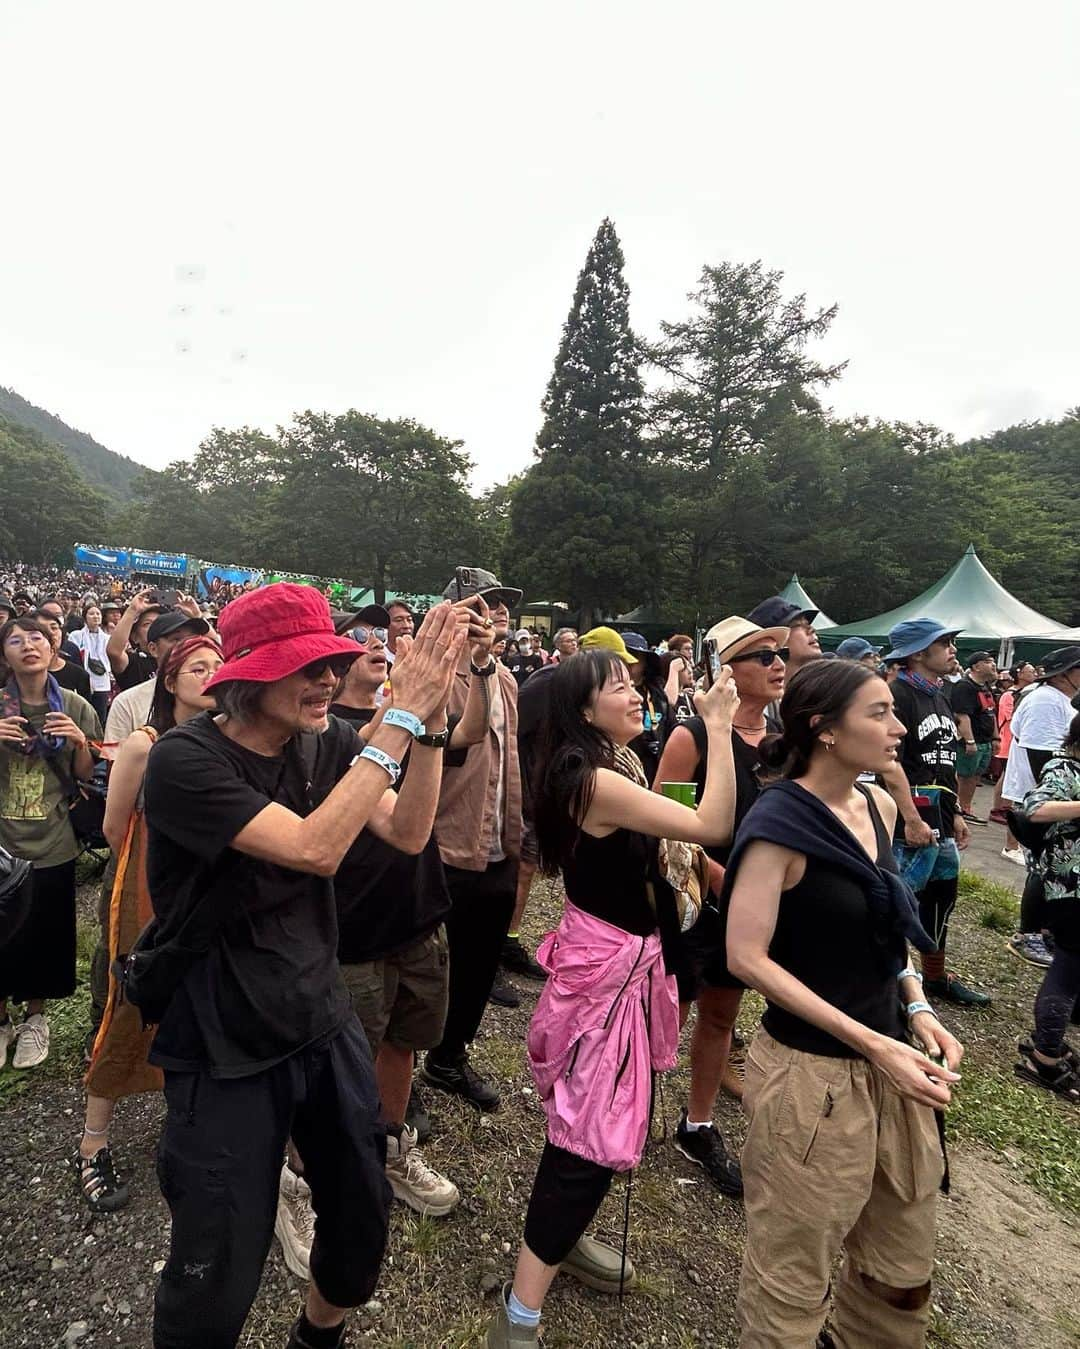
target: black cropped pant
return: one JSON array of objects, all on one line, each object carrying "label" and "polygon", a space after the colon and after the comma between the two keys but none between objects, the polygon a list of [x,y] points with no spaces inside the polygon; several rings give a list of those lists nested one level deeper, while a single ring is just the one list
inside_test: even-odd
[{"label": "black cropped pant", "polygon": [[168,1109],[158,1152],[158,1177],[172,1216],[171,1250],[155,1296],[154,1349],[234,1349],[257,1289],[273,1235],[285,1143],[290,1134],[302,1155],[316,1219],[310,1262],[312,1280],[326,1301],[347,1308],[367,1302],[374,1292],[386,1242],[391,1191],[385,1177],[385,1129],[380,1123],[371,1054],[359,1023],[353,1015],[343,1030],[264,1071],[244,1078],[220,1079],[203,1072],[165,1072],[165,1093]]}]

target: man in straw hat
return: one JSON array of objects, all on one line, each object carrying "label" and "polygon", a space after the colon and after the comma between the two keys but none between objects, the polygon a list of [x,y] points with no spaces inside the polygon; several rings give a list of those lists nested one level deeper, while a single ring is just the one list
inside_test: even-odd
[{"label": "man in straw hat", "polygon": [[[371,1298],[384,1251],[390,1193],[384,1173],[385,1146],[370,1052],[341,979],[336,957],[338,935],[331,878],[352,841],[366,827],[403,852],[417,853],[430,835],[438,796],[449,686],[467,635],[467,614],[447,604],[434,607],[395,667],[393,705],[364,742],[349,724],[326,715],[338,680],[364,648],[336,634],[326,600],[310,587],[280,582],[242,596],[225,608],[219,627],[226,660],[207,686],[217,697],[219,712],[202,714],[164,736],[151,752],[146,779],[149,887],[159,928],[149,958],[167,957],[177,976],[149,1057],[164,1070],[168,1108],[159,1151],[159,1178],[172,1215],[171,1249],[156,1293],[155,1349],[194,1349],[237,1344],[273,1236],[282,1154],[290,1136],[302,1155],[316,1218],[306,1305],[290,1336],[289,1349],[329,1349],[344,1342],[345,1310]],[[408,749],[411,769],[399,796],[391,790]]]},{"label": "man in straw hat", "polygon": [[[727,970],[724,928],[714,907],[706,906],[697,924],[682,939],[677,970],[681,1011],[684,1021],[695,1001],[697,1014],[691,1045],[691,1081],[687,1107],[682,1111],[674,1141],[680,1153],[702,1168],[722,1193],[737,1197],[743,1192],[739,1166],[712,1119],[720,1086],[733,1096],[741,1096],[742,1083],[730,1063],[732,1035],[743,987]],[[730,772],[732,801],[731,829],[726,844],[706,849],[711,861],[712,887],[717,894],[736,830],[762,789],[763,773],[757,748],[767,733],[765,710],[783,696],[788,629],[784,624],[764,628],[746,618],[731,616],[715,624],[706,635],[706,655],[712,647],[716,662],[730,669],[740,699],[732,721]],[[660,791],[664,781],[696,782],[699,798],[705,784],[707,734],[701,719],[694,716],[672,730],[657,771],[655,789]]]}]

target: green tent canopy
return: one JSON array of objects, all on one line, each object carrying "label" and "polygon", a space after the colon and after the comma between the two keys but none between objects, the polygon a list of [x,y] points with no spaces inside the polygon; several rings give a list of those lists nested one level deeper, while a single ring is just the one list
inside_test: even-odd
[{"label": "green tent canopy", "polygon": [[971,543],[959,561],[931,587],[906,603],[873,618],[828,629],[827,645],[834,648],[847,636],[861,636],[879,645],[887,642],[890,629],[902,621],[928,616],[959,632],[958,645],[965,656],[982,647],[997,652],[1000,663],[1010,662],[1020,655],[1032,655],[1050,648],[1080,641],[1080,629],[1065,627],[1026,605],[1007,591],[984,566]]},{"label": "green tent canopy", "polygon": [[836,627],[836,623],[826,615],[804,589],[797,573],[793,574],[787,585],[779,593],[780,597],[791,603],[796,604],[802,609],[818,611],[817,616],[811,625],[816,631],[820,631]]}]

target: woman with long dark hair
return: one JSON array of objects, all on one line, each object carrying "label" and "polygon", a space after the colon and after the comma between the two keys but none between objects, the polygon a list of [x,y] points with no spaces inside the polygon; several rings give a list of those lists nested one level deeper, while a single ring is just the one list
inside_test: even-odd
[{"label": "woman with long dark hair", "polygon": [[843,1247],[847,1258],[834,1288],[831,1335],[839,1349],[862,1346],[872,1325],[875,1345],[909,1349],[925,1344],[934,1245],[935,1197],[944,1173],[937,1112],[947,1106],[963,1049],[937,1020],[908,961],[908,943],[931,950],[913,895],[897,874],[890,843],[897,807],[883,790],[857,781],[862,772],[888,772],[904,733],[885,682],[856,661],[812,662],[790,678],[780,709],[784,731],[763,749],[784,780],[765,789],[740,827],[724,881],[729,903],[727,950],[731,971],[766,997],[766,1012],[747,1054],[744,1108],[750,1122],[742,1155],[747,1234],[738,1299],[742,1349],[811,1348],[825,1321],[833,1262]]},{"label": "woman with long dark hair", "polygon": [[547,1116],[547,1138],[532,1190],[515,1276],[486,1340],[489,1349],[536,1343],[543,1298],[560,1268],[596,1288],[617,1292],[627,1269],[617,1252],[583,1236],[618,1171],[628,1171],[639,1161],[648,1127],[653,1072],[674,1066],[678,1034],[678,1004],[674,978],[665,968],[664,951],[672,948],[686,915],[666,877],[684,874],[686,843],[715,844],[730,836],[734,803],[730,727],[738,700],[727,668],[713,688],[698,699],[698,711],[709,732],[709,781],[696,811],[649,791],[640,759],[627,748],[642,728],[642,702],[625,663],[606,649],[590,649],[562,662],[548,680],[550,701],[534,781],[533,808],[541,869],[549,876],[562,871],[567,897],[561,925],[542,944],[536,956],[549,975],[530,1026],[528,1047],[534,1079]]},{"label": "woman with long dark hair", "polygon": [[128,1198],[128,1187],[118,1179],[109,1147],[109,1130],[117,1099],[142,1092],[162,1089],[162,1071],[146,1062],[156,1027],[144,1028],[137,1008],[117,1000],[117,984],[111,972],[114,961],[123,960],[152,914],[146,876],[146,830],[143,815],[142,790],[149,752],[158,736],[215,705],[215,700],[201,691],[224,661],[219,645],[202,635],[188,638],[170,650],[158,674],[148,724],[132,733],[123,743],[112,769],[103,828],[116,862],[109,909],[108,948],[110,970],[107,1005],[95,1042],[85,1081],[87,1095],[83,1134],[72,1162],[78,1186],[92,1211],[109,1211],[121,1208]]},{"label": "woman with long dark hair", "polygon": [[[15,1068],[37,1067],[49,1054],[49,1032],[44,1001],[69,997],[76,988],[75,859],[80,851],[68,813],[77,782],[90,779],[95,765],[89,742],[101,739],[102,729],[92,706],[77,694],[60,686],[48,670],[54,654],[46,625],[28,616],[9,620],[0,629],[0,679],[3,704],[0,708],[0,842],[13,856],[33,863],[30,910],[15,939],[0,952],[0,1064],[13,1042]],[[8,1016],[7,999],[26,1003],[26,1019],[16,1028]]]},{"label": "woman with long dark hair", "polygon": [[1031,870],[1043,882],[1045,925],[1054,938],[1053,957],[1038,992],[1034,1007],[1035,1030],[1030,1040],[1020,1041],[1016,1074],[1022,1079],[1052,1091],[1074,1104],[1080,1104],[1080,1057],[1064,1039],[1068,1024],[1080,1020],[1080,712],[1071,721],[1059,754],[1051,757],[1041,770],[1037,786],[1025,797],[1020,812],[1031,823],[1046,828],[1042,848],[1031,859]]}]

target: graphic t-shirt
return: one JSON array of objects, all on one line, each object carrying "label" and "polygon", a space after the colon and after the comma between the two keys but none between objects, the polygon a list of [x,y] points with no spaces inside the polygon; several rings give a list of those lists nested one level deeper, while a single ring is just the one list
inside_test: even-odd
[{"label": "graphic t-shirt", "polygon": [[512,653],[505,658],[504,663],[520,688],[532,674],[543,667],[545,662],[541,656],[537,654],[522,655],[518,653]]},{"label": "graphic t-shirt", "polygon": [[[898,677],[891,686],[896,715],[907,730],[898,750],[899,761],[913,790],[923,786],[937,786],[943,789],[939,794],[942,824],[945,836],[952,837],[957,804],[956,791],[957,783],[955,767],[958,744],[958,734],[949,704],[940,689],[931,693],[910,684]],[[895,838],[902,840],[904,829],[902,816],[898,815]]]},{"label": "graphic t-shirt", "polygon": [[[12,854],[43,868],[60,865],[78,856],[78,848],[69,818],[67,794],[58,776],[42,757],[22,755],[0,741],[0,842]],[[100,740],[102,735],[99,719],[91,705],[76,693],[62,687],[63,710],[91,740]],[[37,729],[41,729],[49,706],[22,703],[22,714]],[[66,746],[56,757],[70,778],[74,777],[74,749]]]},{"label": "graphic t-shirt", "polygon": [[983,744],[991,742],[996,732],[996,705],[990,689],[965,676],[962,680],[952,686],[950,704],[953,716],[966,715],[971,718],[972,738],[976,743]]},{"label": "graphic t-shirt", "polygon": [[341,1027],[349,1015],[349,1000],[337,964],[338,928],[331,880],[254,858],[231,848],[232,840],[272,801],[304,817],[313,812],[363,747],[351,726],[333,717],[320,737],[311,779],[296,735],[278,756],[263,756],[233,742],[206,712],[163,735],[150,753],[145,782],[149,890],[163,941],[175,935],[203,901],[229,909],[206,954],[194,962],[164,1015],[149,1056],[158,1066],[184,1071],[208,1068],[212,1076],[237,1077],[258,1073]]}]

